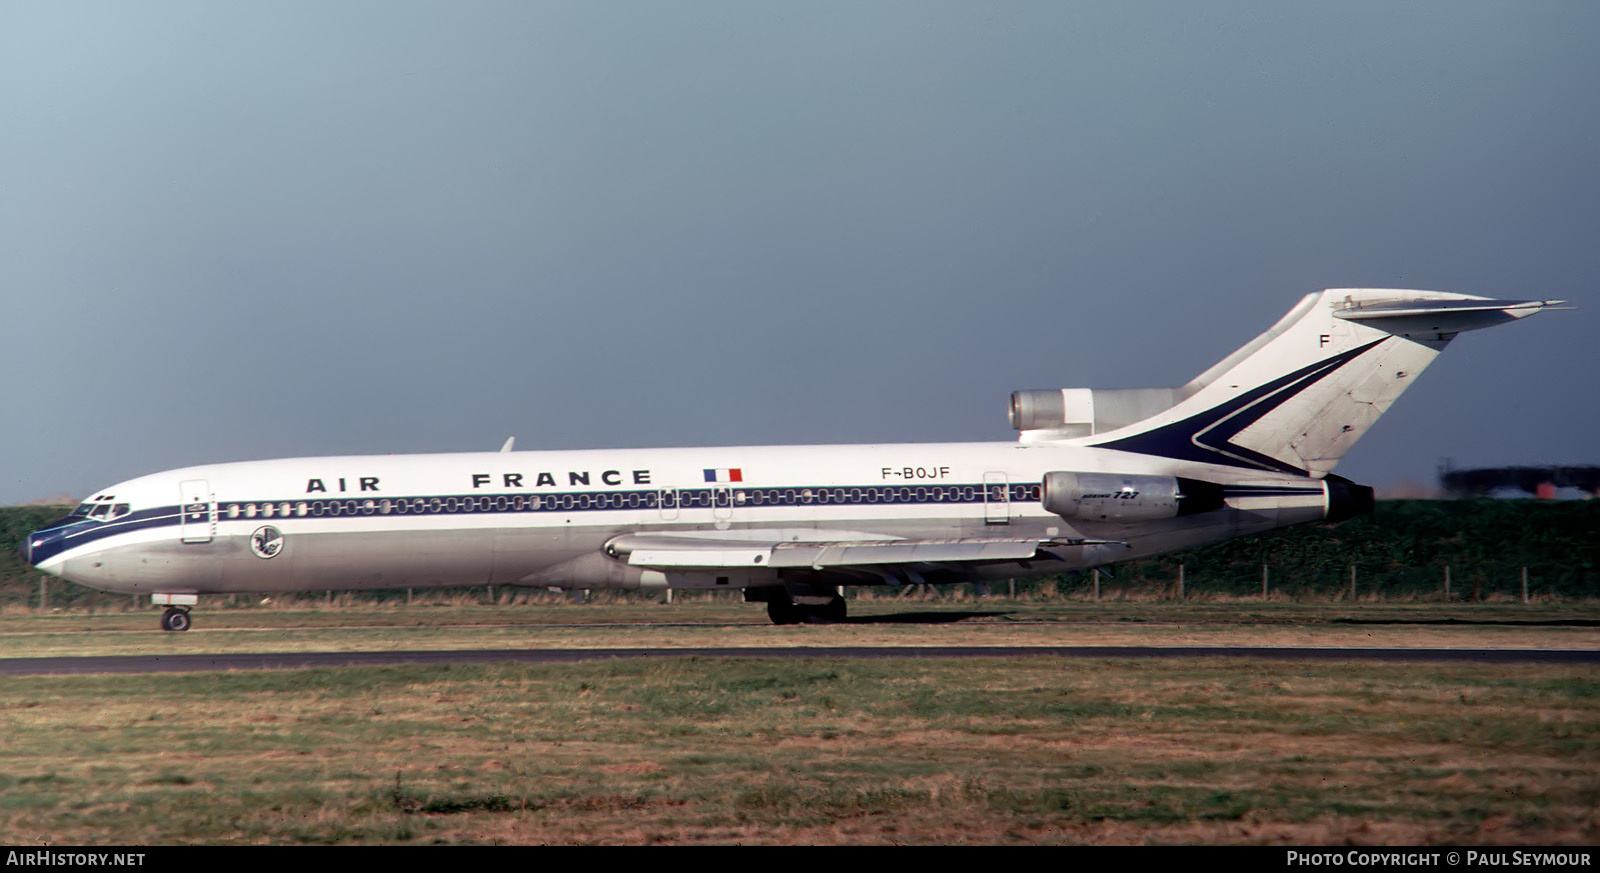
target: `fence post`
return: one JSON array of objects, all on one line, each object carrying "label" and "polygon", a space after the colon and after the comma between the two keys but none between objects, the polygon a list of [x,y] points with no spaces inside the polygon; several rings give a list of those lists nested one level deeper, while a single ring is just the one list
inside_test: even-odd
[{"label": "fence post", "polygon": [[1185,590],[1185,565],[1180,563],[1179,568],[1177,594],[1179,601],[1185,598],[1184,588]]},{"label": "fence post", "polygon": [[1528,575],[1527,566],[1521,567],[1521,602],[1525,605],[1529,603],[1528,586]]},{"label": "fence post", "polygon": [[47,583],[47,577],[41,574],[39,578],[39,593],[40,613],[48,612]]},{"label": "fence post", "polygon": [[1356,598],[1356,566],[1352,563],[1349,568],[1350,572],[1350,599],[1353,603]]},{"label": "fence post", "polygon": [[1100,572],[1098,568],[1092,569],[1093,591],[1093,599],[1097,602],[1100,598]]},{"label": "fence post", "polygon": [[1449,565],[1445,565],[1444,570],[1444,596],[1447,601],[1451,599],[1451,569]]},{"label": "fence post", "polygon": [[1269,597],[1269,567],[1267,563],[1263,561],[1262,568],[1262,597],[1265,602]]}]

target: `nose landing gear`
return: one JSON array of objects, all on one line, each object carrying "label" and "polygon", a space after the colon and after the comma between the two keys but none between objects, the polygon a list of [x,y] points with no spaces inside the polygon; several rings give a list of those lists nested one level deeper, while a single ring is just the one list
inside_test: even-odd
[{"label": "nose landing gear", "polygon": [[188,608],[172,606],[163,613],[161,620],[161,626],[164,631],[175,632],[187,631],[192,626]]},{"label": "nose landing gear", "polygon": [[168,607],[162,615],[160,624],[162,629],[169,632],[181,632],[189,630],[191,625],[190,610],[199,601],[196,594],[152,593],[151,600],[153,605],[164,605]]}]

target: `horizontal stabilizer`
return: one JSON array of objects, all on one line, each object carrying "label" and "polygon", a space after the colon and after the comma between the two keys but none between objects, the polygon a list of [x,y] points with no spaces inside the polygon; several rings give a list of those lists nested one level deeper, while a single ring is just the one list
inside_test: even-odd
[{"label": "horizontal stabilizer", "polygon": [[1338,319],[1357,322],[1400,336],[1413,337],[1425,335],[1443,339],[1463,331],[1485,328],[1508,322],[1549,309],[1571,309],[1559,300],[1503,300],[1466,298],[1462,299],[1423,299],[1359,302],[1351,300],[1343,307],[1335,308],[1331,314]]}]

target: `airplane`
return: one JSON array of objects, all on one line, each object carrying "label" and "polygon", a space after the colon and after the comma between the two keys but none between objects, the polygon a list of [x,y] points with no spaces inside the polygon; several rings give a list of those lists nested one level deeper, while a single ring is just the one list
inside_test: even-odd
[{"label": "airplane", "polygon": [[1520,319],[1566,301],[1491,299],[1449,292],[1384,289],[1332,289],[1307,295],[1273,326],[1197,377],[1174,388],[1025,390],[1012,393],[1009,414],[1016,442],[535,451],[442,454],[296,458],[193,466],[110,485],[22,542],[23,558],[40,570],[92,588],[151,596],[166,631],[187,631],[199,595],[486,585],[595,589],[741,589],[746,602],[764,603],[774,624],[845,620],[842,586],[996,581],[1092,568],[1310,522],[1337,522],[1372,510],[1373,490],[1331,473],[1341,458],[1457,334]]}]

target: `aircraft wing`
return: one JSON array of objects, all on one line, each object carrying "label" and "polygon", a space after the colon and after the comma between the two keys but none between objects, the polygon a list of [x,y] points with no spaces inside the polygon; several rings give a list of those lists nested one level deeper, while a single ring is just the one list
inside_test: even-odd
[{"label": "aircraft wing", "polygon": [[807,568],[816,569],[891,564],[990,561],[1020,561],[1034,559],[1042,547],[1096,545],[1121,541],[1091,540],[1076,538],[1037,538],[974,537],[945,539],[888,539],[812,541],[785,541],[776,535],[762,540],[759,531],[741,531],[740,539],[720,539],[668,534],[628,534],[610,540],[605,552],[634,566],[657,568]]}]

